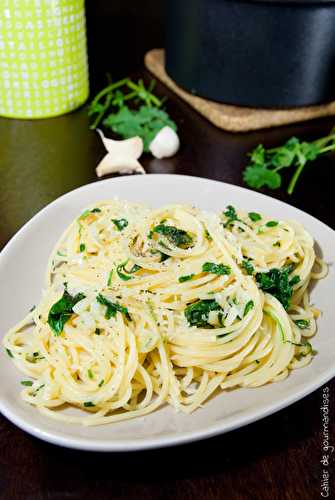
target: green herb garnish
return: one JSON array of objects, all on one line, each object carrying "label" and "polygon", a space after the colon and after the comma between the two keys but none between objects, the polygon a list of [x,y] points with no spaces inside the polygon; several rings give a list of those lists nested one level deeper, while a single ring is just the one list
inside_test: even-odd
[{"label": "green herb garnish", "polygon": [[80,252],[84,252],[86,247],[84,243],[81,243],[79,248],[80,250]]},{"label": "green herb garnish", "polygon": [[91,379],[95,378],[94,377],[93,373],[91,369],[88,369],[88,373],[87,371],[88,375],[88,377]]},{"label": "green herb garnish", "polygon": [[177,129],[176,125],[170,118],[166,112],[158,108],[145,105],[143,105],[137,110],[132,110],[126,106],[123,107],[115,113],[111,114],[103,121],[103,125],[111,130],[125,139],[137,136],[142,137],[144,151],[148,153],[150,144],[157,134],[163,127],[168,126],[176,131]]},{"label": "green herb garnish", "polygon": [[19,383],[21,383],[21,385],[26,386],[31,386],[33,385],[33,381],[27,380],[23,380]]},{"label": "green herb garnish", "polygon": [[108,276],[107,285],[108,287],[111,286],[113,273],[113,270],[111,270]]},{"label": "green herb garnish", "polygon": [[187,306],[184,312],[186,318],[190,326],[194,326],[202,328],[213,328],[213,326],[208,323],[208,316],[211,311],[222,311],[222,309],[215,299],[207,299],[203,300],[200,300]]},{"label": "green herb garnish", "polygon": [[246,271],[248,275],[252,275],[254,272],[254,267],[251,262],[250,260],[246,259],[245,258],[242,262],[242,268]]},{"label": "green herb garnish", "polygon": [[103,379],[99,382],[98,386],[99,388],[103,386],[102,385],[104,384],[104,379]]},{"label": "green herb garnish", "polygon": [[205,237],[208,241],[212,241],[213,239],[207,229],[205,231]]},{"label": "green herb garnish", "polygon": [[176,228],[176,227],[163,224],[159,224],[152,229],[152,233],[160,234],[166,237],[169,243],[180,248],[187,249],[192,245],[193,241],[192,237],[184,230]]},{"label": "green herb garnish", "polygon": [[126,270],[125,266],[126,266],[129,260],[128,258],[126,261],[121,264],[118,265],[116,269],[118,275],[123,281],[127,281],[133,278],[134,277],[128,275],[131,274],[135,273],[142,268],[141,267],[140,265],[134,264],[130,270]]},{"label": "green herb garnish", "polygon": [[261,215],[255,212],[250,212],[249,211],[248,216],[252,222],[256,222],[262,219]]},{"label": "green herb garnish", "polygon": [[98,294],[96,298],[97,302],[107,307],[105,315],[106,320],[107,319],[113,318],[115,317],[117,312],[124,314],[126,318],[130,321],[131,321],[131,317],[130,316],[127,308],[123,306],[116,302],[114,303],[101,294]]},{"label": "green herb garnish", "polygon": [[280,269],[276,268],[271,269],[269,272],[261,273],[256,273],[256,280],[260,288],[264,291],[271,294],[279,300],[285,309],[288,309],[290,305],[293,292],[293,286],[298,283],[300,279],[297,275],[290,279],[289,275],[293,270],[291,265],[284,267]]},{"label": "green herb garnish", "polygon": [[244,171],[243,176],[245,183],[253,188],[259,189],[265,186],[275,190],[281,186],[281,170],[292,166],[295,170],[291,179],[287,190],[288,194],[292,194],[306,163],[313,161],[322,154],[335,150],[335,134],[333,130],[328,136],[311,142],[302,142],[294,136],[283,145],[275,148],[265,149],[263,145],[259,144],[250,154],[251,161]]},{"label": "green herb garnish", "polygon": [[7,354],[10,358],[14,358],[14,357],[10,349],[7,348],[5,349]]},{"label": "green herb garnish", "polygon": [[202,267],[202,271],[205,272],[215,274],[220,276],[221,275],[228,275],[231,273],[231,269],[229,266],[222,264],[217,264],[210,262],[205,262]]},{"label": "green herb garnish", "polygon": [[63,330],[65,323],[69,320],[73,313],[73,306],[86,297],[83,293],[79,293],[73,297],[65,289],[62,298],[54,304],[51,308],[48,315],[48,323],[51,328],[56,336],[60,335]]},{"label": "green herb garnish", "polygon": [[240,221],[240,220],[237,215],[237,213],[235,209],[232,205],[228,205],[223,213],[227,220],[224,224],[224,227],[227,227],[231,225],[236,221]]},{"label": "green herb garnish", "polygon": [[96,405],[94,404],[90,401],[86,402],[84,402],[84,407],[93,407]]},{"label": "green herb garnish", "polygon": [[300,329],[309,329],[310,327],[310,322],[309,320],[301,319],[297,319],[299,320],[294,320],[294,322],[298,327]]},{"label": "green herb garnish", "polygon": [[252,310],[254,308],[254,304],[253,300],[249,300],[246,304],[244,310],[243,316],[246,316],[250,310]]},{"label": "green herb garnish", "polygon": [[101,329],[100,328],[96,328],[95,330],[95,334],[98,335],[102,334],[101,333]]},{"label": "green herb garnish", "polygon": [[128,226],[128,222],[127,219],[122,218],[120,219],[112,219],[113,224],[115,225],[119,232],[120,231],[121,231]]},{"label": "green herb garnish", "polygon": [[192,280],[195,275],[193,272],[192,274],[188,275],[180,276],[178,279],[179,282],[182,283],[187,281]]},{"label": "green herb garnish", "polygon": [[268,221],[265,225],[268,227],[274,227],[278,225],[280,223],[277,221]]}]

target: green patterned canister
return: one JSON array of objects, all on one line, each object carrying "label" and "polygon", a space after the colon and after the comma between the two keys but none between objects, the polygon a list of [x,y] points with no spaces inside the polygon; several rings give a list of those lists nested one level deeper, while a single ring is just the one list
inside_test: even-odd
[{"label": "green patterned canister", "polygon": [[0,115],[18,118],[41,118],[54,116],[69,112],[85,102],[88,96],[88,75],[86,42],[84,0],[0,0]]}]

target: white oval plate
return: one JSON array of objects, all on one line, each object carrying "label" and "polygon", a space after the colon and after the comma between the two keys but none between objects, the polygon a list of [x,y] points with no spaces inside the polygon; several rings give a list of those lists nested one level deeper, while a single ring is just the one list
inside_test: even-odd
[{"label": "white oval plate", "polygon": [[255,389],[238,389],[221,394],[207,402],[204,407],[189,415],[180,414],[166,406],[147,416],[124,422],[89,428],[55,421],[43,416],[35,409],[22,401],[19,395],[22,376],[4,352],[0,356],[0,412],[22,429],[41,439],[63,446],[80,449],[100,451],[125,451],[159,447],[184,443],[230,431],[273,413],[300,399],[315,390],[335,375],[335,337],[334,333],[335,311],[333,296],[335,288],[334,258],[335,242],[335,232],[313,217],[293,207],[261,194],[235,186],[215,181],[187,176],[156,174],[152,175],[124,177],[106,180],[87,185],[62,196],[34,216],[12,239],[0,254],[0,290],[1,304],[0,329],[3,334],[24,315],[40,297],[47,260],[51,250],[66,226],[89,204],[116,196],[122,199],[147,203],[155,207],[174,202],[190,203],[207,210],[221,211],[228,203],[250,211],[263,212],[279,219],[295,219],[302,223],[313,236],[322,250],[324,259],[331,264],[328,277],[318,282],[312,291],[312,301],[324,312],[318,322],[318,332],[313,341],[313,346],[318,352],[310,365],[303,369],[294,371],[286,380]]}]

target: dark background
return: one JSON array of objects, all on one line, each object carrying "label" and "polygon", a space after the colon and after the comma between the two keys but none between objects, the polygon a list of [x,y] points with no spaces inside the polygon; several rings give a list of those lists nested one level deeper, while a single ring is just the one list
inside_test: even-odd
[{"label": "dark background", "polygon": [[[67,450],[39,441],[16,428],[0,416],[0,500],[122,499],[233,500],[319,500],[322,469],[321,389],[301,401],[265,419],[228,434],[197,443],[169,449],[127,454],[99,454]],[[94,169],[105,151],[96,135],[88,129],[87,109],[83,107],[75,112],[53,119],[32,121],[0,119],[0,247],[34,214],[59,195],[76,187],[96,180]],[[261,141],[267,146],[277,145],[294,134],[305,139],[316,138],[327,133],[335,123],[335,118],[247,134],[235,135],[218,130],[159,84],[156,93],[168,96],[167,109],[179,127],[182,146],[180,152],[173,158],[160,161],[146,156],[143,161],[148,172],[180,173],[208,177],[242,185],[241,173],[246,164],[246,153]],[[163,3],[159,1],[96,0],[87,2],[89,56],[92,91],[105,84],[105,74],[107,70],[116,78],[128,75],[150,77],[143,69],[143,54],[150,48],[164,46]],[[283,188],[270,194],[309,212],[333,227],[334,202],[335,158],[328,156],[307,167],[293,196],[289,198]],[[333,417],[335,383],[330,382],[331,399],[330,410]],[[335,436],[334,420],[331,420],[330,433]],[[334,474],[332,461],[328,470]]]}]

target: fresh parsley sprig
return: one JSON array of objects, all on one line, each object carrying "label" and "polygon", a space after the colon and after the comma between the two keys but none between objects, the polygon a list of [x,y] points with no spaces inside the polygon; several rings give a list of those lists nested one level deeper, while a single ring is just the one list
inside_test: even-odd
[{"label": "fresh parsley sprig", "polygon": [[141,78],[137,83],[129,78],[124,78],[116,82],[111,83],[97,94],[89,106],[88,115],[93,118],[90,128],[95,130],[102,121],[104,126],[125,139],[137,136],[142,138],[144,147],[144,151],[148,151],[151,142],[157,134],[164,126],[168,126],[177,131],[176,125],[162,108],[165,99],[158,98],[153,92],[156,81],[152,80],[147,87]]},{"label": "fresh parsley sprig", "polygon": [[258,190],[265,185],[271,189],[276,189],[280,187],[282,182],[281,173],[282,169],[291,167],[295,168],[287,189],[288,194],[292,194],[299,178],[306,164],[314,160],[321,155],[335,150],[335,130],[332,130],[328,136],[311,142],[301,141],[295,137],[290,138],[284,145],[275,148],[267,149],[260,143],[249,155],[251,160],[249,164],[243,172],[243,178],[247,185]]}]

